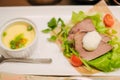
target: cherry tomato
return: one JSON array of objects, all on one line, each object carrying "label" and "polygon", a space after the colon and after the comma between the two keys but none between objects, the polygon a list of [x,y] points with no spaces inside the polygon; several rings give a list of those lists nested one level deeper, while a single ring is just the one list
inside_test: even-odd
[{"label": "cherry tomato", "polygon": [[111,14],[107,14],[105,15],[103,21],[104,19],[104,23],[107,27],[111,27],[114,23],[114,20]]},{"label": "cherry tomato", "polygon": [[78,67],[82,65],[82,62],[78,56],[72,55],[70,59],[72,65],[76,67]]}]

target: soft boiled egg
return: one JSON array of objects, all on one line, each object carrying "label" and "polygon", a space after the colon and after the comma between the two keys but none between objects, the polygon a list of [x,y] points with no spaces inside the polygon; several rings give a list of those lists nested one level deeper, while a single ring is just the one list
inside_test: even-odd
[{"label": "soft boiled egg", "polygon": [[86,33],[84,37],[83,36],[83,41],[82,39],[84,49],[88,50],[89,51],[94,51],[98,46],[102,39],[102,38],[97,31],[93,31]]}]

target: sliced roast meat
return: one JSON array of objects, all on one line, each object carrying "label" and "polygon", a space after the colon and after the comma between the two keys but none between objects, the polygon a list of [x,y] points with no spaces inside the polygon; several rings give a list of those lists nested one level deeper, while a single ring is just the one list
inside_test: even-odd
[{"label": "sliced roast meat", "polygon": [[110,39],[111,38],[105,35],[101,34],[102,39],[103,37],[102,41],[104,42],[108,42]]},{"label": "sliced roast meat", "polygon": [[69,42],[70,41],[74,39],[74,34],[69,34],[68,37]]},{"label": "sliced roast meat", "polygon": [[106,53],[112,49],[112,46],[107,43],[110,39],[108,36],[101,34],[100,34],[102,38],[102,39],[98,46],[96,50],[92,51],[88,51],[83,48],[82,40],[84,36],[87,32],[94,31],[96,31],[95,26],[93,24],[91,19],[84,19],[84,20],[76,24],[70,31],[68,36],[68,40],[75,40],[75,49],[79,52],[80,56],[87,60],[91,60],[96,58]]},{"label": "sliced roast meat", "polygon": [[74,34],[80,31],[81,32],[88,32],[96,30],[93,24],[91,19],[87,18],[82,21],[78,23],[74,26],[73,27],[70,31],[68,36],[68,40],[72,40],[74,36]]},{"label": "sliced roast meat", "polygon": [[74,34],[79,31],[82,32],[83,31],[84,32],[88,32],[96,30],[93,24],[91,19],[87,18],[82,21],[78,23],[71,29],[70,34]]},{"label": "sliced roast meat", "polygon": [[[79,53],[81,57],[87,60],[91,60],[96,58],[106,53],[112,49],[112,46],[103,41],[101,41],[99,45],[96,50],[95,50],[91,52],[88,51],[83,48],[82,40],[84,36],[86,33],[82,32],[77,32],[79,33],[75,34],[74,38],[75,42],[75,48]],[[102,40],[105,40],[103,39],[107,37],[103,37]]]}]

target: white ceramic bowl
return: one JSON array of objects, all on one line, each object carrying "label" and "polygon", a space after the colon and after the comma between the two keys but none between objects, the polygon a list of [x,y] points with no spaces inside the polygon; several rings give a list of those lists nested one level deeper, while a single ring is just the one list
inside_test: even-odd
[{"label": "white ceramic bowl", "polygon": [[[13,19],[4,24],[0,30],[0,45],[1,49],[3,49],[5,53],[11,57],[18,58],[24,58],[30,56],[33,52],[37,42],[37,32],[38,32],[34,23],[31,21],[27,19],[23,18],[15,18],[17,19]],[[25,22],[29,24],[33,27],[35,34],[35,36],[32,42],[26,46],[22,48],[17,49],[13,49],[6,47],[3,43],[2,39],[3,33],[7,28],[8,27],[10,27],[8,26],[16,22],[22,22],[20,21]]]}]

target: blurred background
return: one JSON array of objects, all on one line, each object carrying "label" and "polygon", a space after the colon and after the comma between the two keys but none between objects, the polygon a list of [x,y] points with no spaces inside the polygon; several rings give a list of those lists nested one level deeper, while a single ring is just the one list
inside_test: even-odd
[{"label": "blurred background", "polygon": [[[52,5],[91,5],[95,4],[101,0],[0,0],[0,6],[37,6]],[[115,5],[120,5],[120,4],[119,4],[120,0],[104,0],[106,1],[108,5],[113,5],[114,6]]]}]

